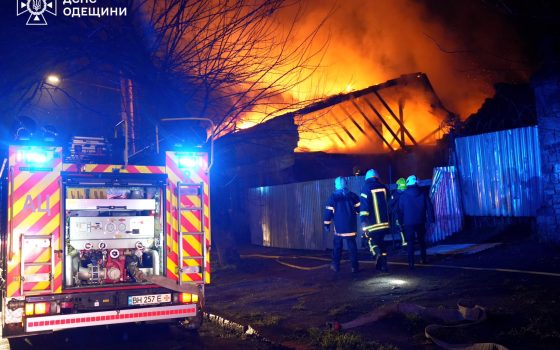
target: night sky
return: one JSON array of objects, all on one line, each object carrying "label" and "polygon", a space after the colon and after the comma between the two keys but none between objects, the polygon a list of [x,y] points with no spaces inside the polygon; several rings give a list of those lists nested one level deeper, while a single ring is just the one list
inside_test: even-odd
[{"label": "night sky", "polygon": [[[293,43],[304,38],[325,19],[324,23],[310,43],[319,53],[320,59],[310,61],[315,70],[303,83],[288,89],[276,97],[284,101],[312,99],[343,92],[347,89],[361,89],[401,75],[418,71],[426,73],[446,106],[464,119],[479,109],[485,99],[493,96],[495,83],[527,83],[535,70],[548,58],[558,52],[558,6],[555,1],[450,1],[437,0],[415,1],[313,1],[278,10],[271,17],[275,36],[281,37],[294,22]],[[163,62],[154,60],[154,28],[137,12],[126,17],[86,18],[70,18],[62,15],[62,1],[58,1],[59,13],[57,17],[46,15],[48,26],[25,26],[26,15],[15,16],[15,1],[2,1],[0,104],[3,139],[10,138],[10,126],[17,117],[23,115],[33,118],[41,125],[53,124],[63,134],[108,135],[120,118],[120,75],[131,78],[135,85],[136,119],[146,128],[159,118],[167,116],[199,116],[203,114],[221,122],[235,98],[224,98],[224,92],[220,90],[220,102],[203,106],[205,101],[199,92],[206,81],[195,72],[189,72],[188,79],[178,75]],[[64,78],[58,87],[40,85],[45,76],[55,72]],[[97,1],[105,6],[129,1]],[[236,91],[233,83],[228,92]]]}]

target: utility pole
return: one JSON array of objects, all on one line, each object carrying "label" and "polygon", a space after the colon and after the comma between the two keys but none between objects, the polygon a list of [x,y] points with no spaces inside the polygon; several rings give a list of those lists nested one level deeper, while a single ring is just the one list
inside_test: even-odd
[{"label": "utility pole", "polygon": [[120,84],[121,102],[121,119],[124,124],[126,138],[125,143],[125,155],[128,159],[128,149],[129,145],[128,142],[128,138],[130,138],[130,146],[132,154],[136,153],[135,134],[135,122],[134,105],[133,88],[133,84],[131,79],[125,79],[121,72]]}]

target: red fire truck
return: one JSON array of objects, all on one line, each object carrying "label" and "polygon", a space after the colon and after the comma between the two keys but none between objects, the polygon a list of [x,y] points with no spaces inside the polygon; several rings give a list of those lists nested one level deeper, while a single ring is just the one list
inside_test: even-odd
[{"label": "red fire truck", "polygon": [[4,163],[2,177],[4,192],[2,207],[1,257],[2,281],[2,317],[3,337],[13,337],[72,328],[123,323],[167,320],[181,322],[186,328],[196,328],[201,324],[204,301],[204,285],[210,282],[210,236],[209,171],[211,167],[211,156],[199,150],[161,152],[161,163],[140,165],[120,164],[99,164],[87,161],[85,155],[98,153],[104,146],[100,138],[74,138],[68,153],[60,146],[20,144],[11,145]]}]

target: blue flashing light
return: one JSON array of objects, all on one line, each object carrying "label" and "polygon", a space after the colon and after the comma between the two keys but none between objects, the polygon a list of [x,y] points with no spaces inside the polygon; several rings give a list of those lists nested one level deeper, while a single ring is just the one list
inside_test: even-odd
[{"label": "blue flashing light", "polygon": [[188,154],[190,155],[180,155],[178,158],[178,166],[181,168],[186,168],[190,169],[197,168],[201,167],[201,159],[200,157],[193,154]]},{"label": "blue flashing light", "polygon": [[23,150],[18,153],[18,161],[22,161],[26,163],[33,164],[44,164],[50,162],[53,158],[53,154],[52,152],[32,150]]}]

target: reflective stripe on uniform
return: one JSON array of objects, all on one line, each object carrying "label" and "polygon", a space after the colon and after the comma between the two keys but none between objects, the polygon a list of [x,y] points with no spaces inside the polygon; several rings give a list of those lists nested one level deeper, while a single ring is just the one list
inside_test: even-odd
[{"label": "reflective stripe on uniform", "polygon": [[352,236],[356,236],[356,232],[351,232],[353,233],[335,233],[336,236],[348,237]]},{"label": "reflective stripe on uniform", "polygon": [[330,206],[326,206],[326,209],[329,210],[333,211],[334,212],[335,211],[334,207]]},{"label": "reflective stripe on uniform", "polygon": [[379,223],[381,221],[380,217],[379,208],[379,204],[377,199],[376,192],[380,192],[379,189],[375,189],[371,191],[372,193],[373,203],[376,220]]},{"label": "reflective stripe on uniform", "polygon": [[372,244],[372,240],[370,239],[368,239],[368,241],[369,249],[373,256],[375,256],[379,253],[377,251],[378,249],[378,245],[374,244]]},{"label": "reflective stripe on uniform", "polygon": [[363,193],[361,193],[360,196],[367,199],[367,194]]},{"label": "reflective stripe on uniform", "polygon": [[360,202],[356,202],[358,203],[354,204],[354,208],[355,206],[356,208],[360,206]]},{"label": "reflective stripe on uniform", "polygon": [[368,226],[363,227],[363,230],[372,231],[374,231],[382,229],[389,228],[389,224],[387,223],[379,223],[381,224],[376,224]]},{"label": "reflective stripe on uniform", "polygon": [[367,211],[360,211],[360,214],[358,215],[363,216],[369,216],[369,212]]},{"label": "reflective stripe on uniform", "polygon": [[326,225],[329,225],[333,222],[331,221],[324,221],[325,226]]}]

